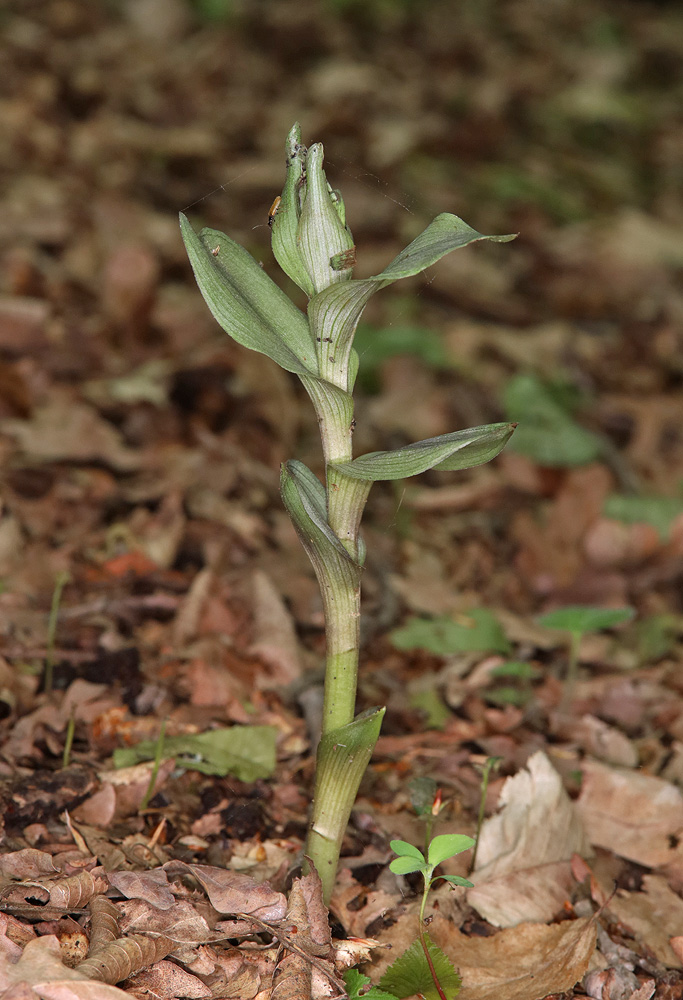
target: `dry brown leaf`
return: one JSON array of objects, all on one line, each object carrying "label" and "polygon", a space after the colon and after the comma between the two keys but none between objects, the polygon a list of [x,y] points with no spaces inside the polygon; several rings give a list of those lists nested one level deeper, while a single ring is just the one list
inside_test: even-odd
[{"label": "dry brown leaf", "polygon": [[249,649],[250,654],[262,660],[270,668],[266,684],[286,685],[300,677],[302,670],[301,656],[293,618],[285,605],[281,595],[269,577],[263,572],[259,570],[253,574],[253,641]]},{"label": "dry brown leaf", "polygon": [[683,855],[683,845],[678,839],[683,829],[683,793],[674,785],[655,777],[629,770],[612,768],[594,761],[586,761],[582,768],[584,777],[577,808],[591,842],[596,845],[613,851],[620,856],[652,868],[679,862]]},{"label": "dry brown leaf", "polygon": [[212,866],[188,864],[180,861],[172,861],[163,866],[170,875],[187,873],[193,875],[205,890],[213,906],[219,913],[232,914],[246,913],[257,917],[261,920],[276,923],[284,918],[287,908],[285,895],[274,890],[266,883],[260,883],[248,876]]},{"label": "dry brown leaf", "polygon": [[135,992],[143,991],[155,997],[166,998],[174,998],[179,997],[195,1000],[212,996],[212,990],[197,977],[186,971],[173,962],[163,960],[144,970],[132,976],[130,985]]},{"label": "dry brown leaf", "polygon": [[175,898],[170,888],[166,873],[161,867],[151,870],[139,872],[133,871],[121,871],[108,874],[109,882],[128,899],[137,898],[145,900],[155,907],[164,910],[175,906]]},{"label": "dry brown leaf", "polygon": [[671,943],[671,939],[683,928],[683,900],[668,885],[665,879],[660,876],[648,875],[643,878],[643,892],[630,892],[619,890],[609,902],[607,909],[632,931],[636,940],[645,945],[664,965],[679,969],[683,967],[680,956],[676,952]]},{"label": "dry brown leaf", "polygon": [[277,964],[272,1000],[308,1000],[336,995],[341,984],[337,983],[331,958],[332,954],[331,939],[327,909],[322,898],[322,885],[318,873],[313,870],[310,874],[295,880],[290,893],[287,911],[287,938],[296,949],[285,943],[286,952]]},{"label": "dry brown leaf", "polygon": [[36,410],[30,421],[13,420],[7,419],[0,422],[2,432],[16,438],[23,453],[34,462],[68,461],[105,463],[120,471],[130,472],[140,467],[143,459],[139,452],[124,445],[119,433],[112,425],[105,421],[95,409],[66,395],[64,398],[53,397],[48,405]]},{"label": "dry brown leaf", "polygon": [[531,922],[503,930],[488,938],[468,937],[444,921],[435,921],[430,932],[435,941],[453,960],[460,971],[464,985],[457,1000],[533,1000],[571,989],[585,974],[595,947],[596,925],[590,917],[548,926]]},{"label": "dry brown leaf", "polygon": [[564,790],[560,777],[544,754],[540,750],[530,758],[525,769],[505,781],[500,796],[500,811],[484,823],[480,837],[477,868],[472,877],[476,887],[468,891],[467,899],[484,917],[497,926],[512,926],[524,920],[545,921],[554,918],[567,895],[571,884],[570,860],[573,854],[590,854],[590,846],[575,808]]},{"label": "dry brown leaf", "polygon": [[121,932],[148,933],[162,934],[173,941],[194,945],[207,942],[210,937],[210,930],[207,922],[190,901],[181,899],[175,901],[172,908],[159,909],[141,898],[122,901],[119,905],[121,917]]}]

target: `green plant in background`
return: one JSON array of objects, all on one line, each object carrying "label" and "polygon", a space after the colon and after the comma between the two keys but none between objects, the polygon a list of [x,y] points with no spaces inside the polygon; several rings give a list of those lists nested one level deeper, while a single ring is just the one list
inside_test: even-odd
[{"label": "green plant in background", "polygon": [[494,614],[486,608],[473,608],[455,618],[448,616],[439,616],[434,618],[412,617],[403,627],[393,630],[390,635],[392,643],[398,650],[423,649],[436,655],[445,656],[453,654],[474,651],[508,654],[511,650],[511,646]]},{"label": "green plant in background", "polygon": [[51,694],[53,686],[54,658],[57,624],[62,594],[64,588],[70,580],[69,574],[65,571],[61,571],[57,575],[54,586],[50,612],[48,622],[45,665],[44,672],[44,689],[46,694]]},{"label": "green plant in background", "polygon": [[360,586],[365,550],[359,531],[362,513],[373,481],[402,479],[431,469],[460,470],[484,463],[499,453],[515,427],[509,423],[497,423],[435,437],[391,452],[374,452],[353,460],[354,404],[352,394],[359,363],[352,341],[364,308],[373,293],[401,278],[418,274],[449,252],[482,239],[509,241],[513,236],[483,236],[452,214],[441,214],[379,274],[362,280],[351,279],[356,254],[341,195],[329,186],[323,168],[323,147],[319,142],[306,149],[297,123],[288,134],[285,187],[271,214],[273,254],[284,271],[309,298],[307,315],[298,309],[245,250],[222,233],[207,228],[197,234],[182,214],[181,231],[199,288],[216,320],[237,342],[266,355],[300,378],[314,405],[320,428],[325,466],[325,486],[303,463],[291,459],[281,468],[281,493],[286,507],[315,570],[323,598],[327,646],[322,736],[318,748],[312,820],[305,852],[319,872],[328,902],[334,882],[341,843],[358,787],[377,740],[384,709],[375,708],[355,716],[359,644]]},{"label": "green plant in background", "polygon": [[487,790],[491,773],[495,773],[500,767],[503,761],[503,757],[489,756],[483,765],[475,765],[481,774],[480,799],[478,812],[475,845],[474,851],[468,873],[472,873],[475,869],[482,825],[484,820]]},{"label": "green plant in background", "polygon": [[566,712],[571,702],[577,681],[580,646],[582,638],[586,634],[610,628],[630,620],[636,612],[630,607],[611,609],[604,609],[587,606],[576,605],[558,609],[545,614],[537,618],[537,623],[545,628],[566,631],[570,636],[570,647],[567,674],[561,709]]},{"label": "green plant in background", "polygon": [[493,704],[523,707],[530,701],[533,696],[532,681],[541,674],[540,669],[532,664],[525,661],[506,661],[491,670],[490,677],[492,681],[504,680],[514,682],[496,686],[483,692],[484,699]]}]

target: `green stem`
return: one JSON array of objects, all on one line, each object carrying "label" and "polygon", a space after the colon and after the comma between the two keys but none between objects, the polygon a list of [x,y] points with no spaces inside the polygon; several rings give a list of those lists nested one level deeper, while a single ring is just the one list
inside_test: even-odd
[{"label": "green stem", "polygon": [[48,624],[46,657],[44,675],[44,689],[46,694],[51,694],[53,685],[54,649],[55,643],[57,622],[62,592],[65,586],[69,581],[69,573],[62,571],[57,574],[54,587]]},{"label": "green stem", "polygon": [[567,673],[563,695],[561,700],[560,711],[562,715],[568,715],[570,711],[576,689],[578,677],[578,666],[581,640],[582,636],[582,632],[570,632],[570,647]]},{"label": "green stem", "polygon": [[432,881],[424,872],[424,879],[425,885],[420,908],[419,919],[419,936],[421,945],[437,992],[441,1000],[448,1000],[441,985],[429,951],[424,930],[424,913],[428,894]]}]

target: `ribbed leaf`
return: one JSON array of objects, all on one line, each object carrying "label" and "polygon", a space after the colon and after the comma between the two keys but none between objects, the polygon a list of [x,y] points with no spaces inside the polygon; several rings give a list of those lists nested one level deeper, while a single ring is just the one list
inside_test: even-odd
[{"label": "ribbed leaf", "polygon": [[279,206],[272,223],[272,249],[275,257],[283,271],[310,297],[314,292],[313,284],[301,258],[297,242],[297,234],[300,212],[300,197],[304,175],[307,149],[301,144],[301,131],[299,123],[295,123],[287,137],[287,166],[286,179]]},{"label": "ribbed leaf", "polygon": [[480,240],[506,242],[515,238],[515,234],[499,236],[486,236],[471,228],[455,215],[444,213],[435,218],[433,222],[379,274],[366,279],[354,280],[328,287],[312,298],[308,310],[311,330],[317,344],[327,345],[320,358],[320,374],[345,389],[351,389],[351,385],[345,384],[345,374],[348,368],[348,358],[356,328],[366,304],[373,293],[399,279],[418,274],[453,250]]},{"label": "ribbed leaf", "polygon": [[312,548],[320,558],[337,555],[345,561],[355,565],[337,536],[329,525],[327,518],[325,489],[318,479],[304,463],[296,460],[291,460],[283,464],[281,472],[281,491],[285,505],[307,551]]},{"label": "ribbed leaf", "polygon": [[313,340],[305,317],[266,274],[250,254],[224,234],[212,229],[204,229],[198,236],[182,212],[180,218],[181,231],[198,286],[213,316],[225,331],[239,343],[258,352],[265,354],[286,370],[302,375],[317,374],[317,362]]},{"label": "ribbed leaf", "polygon": [[497,423],[459,431],[418,442],[390,452],[372,452],[352,461],[334,466],[350,477],[369,481],[396,480],[416,475],[432,468],[448,471],[467,469],[487,462],[500,452],[511,435],[516,425],[507,423]]}]

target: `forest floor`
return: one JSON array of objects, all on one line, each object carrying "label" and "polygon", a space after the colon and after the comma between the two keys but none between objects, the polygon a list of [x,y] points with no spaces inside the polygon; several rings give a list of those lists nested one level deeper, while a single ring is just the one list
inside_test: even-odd
[{"label": "forest floor", "polygon": [[[277,2],[10,0],[0,14],[3,73],[0,95],[0,793],[0,986],[11,998],[268,997],[300,997],[336,995],[343,970],[360,963],[373,982],[416,936],[419,883],[389,872],[390,839],[424,844],[423,804],[440,789],[443,804],[434,832],[475,834],[484,766],[495,757],[472,890],[436,889],[430,907],[430,934],[461,970],[463,1000],[534,1000],[551,993],[616,1000],[683,999],[683,199],[683,18],[674,5],[641,2],[505,3]],[[356,454],[505,418],[521,422],[508,448],[489,466],[374,487],[368,503],[359,708],[387,705],[384,726],[345,839],[324,962],[311,943],[328,925],[314,899],[303,946],[285,900],[300,863],[312,785],[324,652],[322,609],[315,578],[279,500],[279,464],[293,456],[322,472],[315,418],[297,380],[220,333],[194,285],[177,227],[178,210],[241,241],[279,282],[269,245],[268,208],[284,182],[284,136],[298,118],[306,141],[324,141],[328,178],[342,191],[358,250],[358,276],[378,273],[439,211],[453,212],[484,233],[520,232],[512,244],[471,246],[372,300],[357,338],[361,359],[355,437]],[[577,679],[568,678],[571,633],[542,625],[540,615],[566,606],[629,610],[621,625],[588,627],[577,643]],[[107,971],[80,964],[89,948],[106,952]],[[445,869],[466,876],[469,854]]]}]

